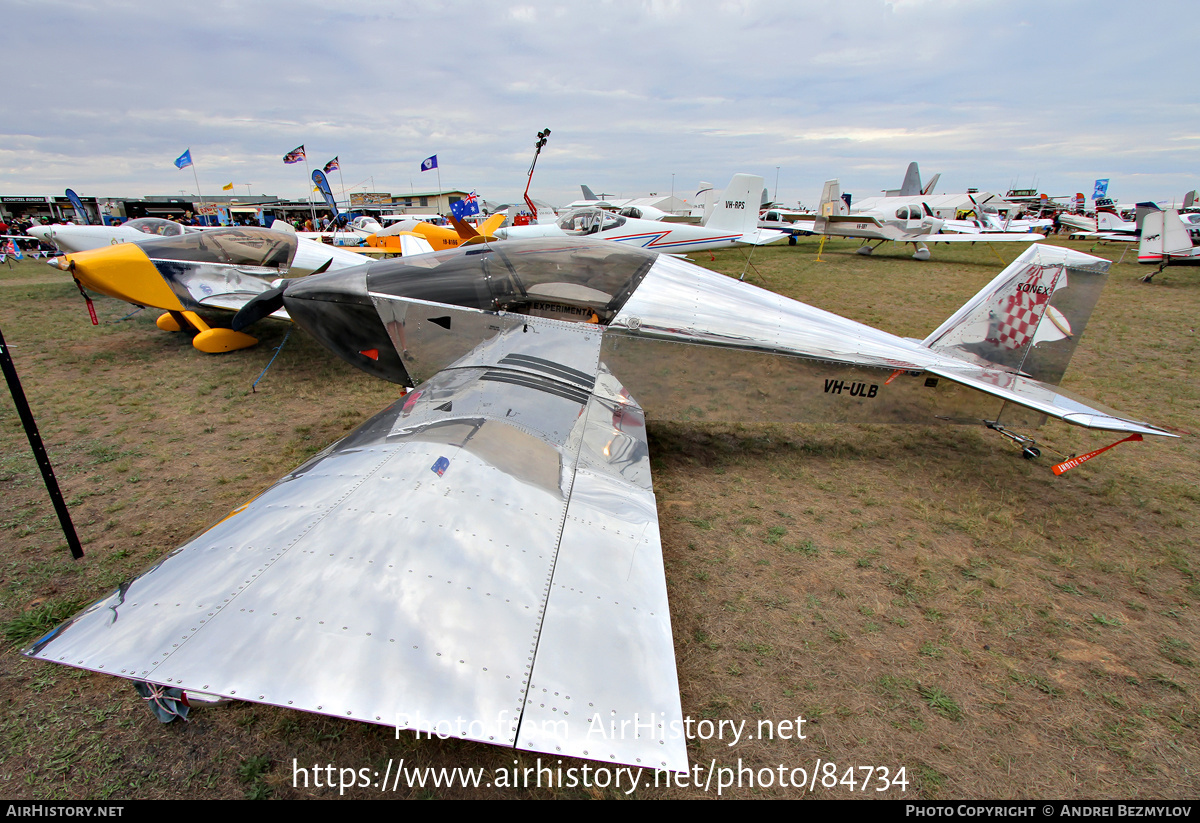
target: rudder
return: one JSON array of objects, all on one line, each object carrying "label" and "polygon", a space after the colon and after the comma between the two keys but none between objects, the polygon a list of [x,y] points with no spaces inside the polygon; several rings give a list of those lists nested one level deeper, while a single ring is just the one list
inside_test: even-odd
[{"label": "rudder", "polygon": [[921,343],[931,349],[977,365],[1019,372],[1049,385],[1059,384],[1106,281],[1111,263],[1105,259],[1059,247],[1034,244]]}]

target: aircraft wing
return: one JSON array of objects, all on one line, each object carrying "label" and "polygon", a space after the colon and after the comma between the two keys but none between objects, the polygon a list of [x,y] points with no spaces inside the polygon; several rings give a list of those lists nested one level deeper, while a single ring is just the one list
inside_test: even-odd
[{"label": "aircraft wing", "polygon": [[530,322],[481,344],[213,527],[39,641],[25,653],[45,660],[192,691],[544,752],[678,771],[688,768],[682,720],[657,515],[642,410],[599,364],[601,330],[591,325]]},{"label": "aircraft wing", "polygon": [[820,226],[823,223],[830,226],[836,226],[840,224],[871,224],[881,229],[885,224],[874,215],[864,214],[852,214],[850,215],[830,215],[820,217],[814,220],[814,227]]},{"label": "aircraft wing", "polygon": [[999,232],[992,232],[988,233],[968,234],[941,233],[929,234],[906,238],[906,242],[969,242],[973,243],[984,242],[1019,242],[1030,243],[1040,241],[1045,239],[1044,235],[1031,233]]},{"label": "aircraft wing", "polygon": [[777,230],[759,228],[754,231],[742,235],[738,242],[740,243],[759,246],[778,242],[788,237],[791,233]]},{"label": "aircraft wing", "polygon": [[[221,309],[231,311],[235,313],[260,294],[260,292],[234,292],[236,293],[218,294],[203,297],[198,301],[201,306]],[[268,316],[287,321],[291,319],[285,309],[279,309]]]}]

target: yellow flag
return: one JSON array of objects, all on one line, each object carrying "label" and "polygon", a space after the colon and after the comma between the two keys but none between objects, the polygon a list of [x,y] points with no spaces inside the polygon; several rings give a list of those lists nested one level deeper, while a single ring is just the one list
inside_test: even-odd
[{"label": "yellow flag", "polygon": [[226,191],[233,190],[234,186],[235,185],[231,182],[222,187],[222,190]]}]

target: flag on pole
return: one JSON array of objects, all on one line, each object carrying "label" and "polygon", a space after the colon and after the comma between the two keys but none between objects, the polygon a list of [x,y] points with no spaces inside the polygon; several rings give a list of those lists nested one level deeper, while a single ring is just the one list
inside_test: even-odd
[{"label": "flag on pole", "polygon": [[339,214],[338,210],[327,180],[322,170],[314,170],[312,173],[312,179],[315,185],[315,190],[321,193],[326,203],[332,211],[335,217]]},{"label": "flag on pole", "polygon": [[235,185],[231,182],[222,187],[222,190],[227,191],[233,190]]},{"label": "flag on pole", "polygon": [[293,164],[304,161],[306,158],[304,145],[302,144],[283,156],[283,162],[286,164]]},{"label": "flag on pole", "polygon": [[467,216],[479,214],[480,210],[477,195],[473,192],[462,200],[456,201],[450,205],[451,213],[459,220],[464,220]]},{"label": "flag on pole", "polygon": [[190,153],[190,148],[189,148],[173,162],[179,170],[192,165],[194,165]]},{"label": "flag on pole", "polygon": [[1110,179],[1098,179],[1095,181],[1094,188],[1093,199],[1099,199],[1106,196]]},{"label": "flag on pole", "polygon": [[438,168],[437,155],[432,155],[421,162],[421,171],[426,171],[436,169]]},{"label": "flag on pole", "polygon": [[334,156],[336,157],[327,163],[323,168],[324,173],[327,174],[334,170],[339,170],[340,168],[338,161],[338,157]]}]

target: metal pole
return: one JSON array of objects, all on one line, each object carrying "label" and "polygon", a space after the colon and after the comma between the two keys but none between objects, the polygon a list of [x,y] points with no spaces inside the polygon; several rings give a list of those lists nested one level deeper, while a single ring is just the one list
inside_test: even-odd
[{"label": "metal pole", "polygon": [[317,229],[317,219],[315,213],[315,208],[312,197],[313,189],[312,175],[305,155],[306,176],[308,193],[308,198],[312,222],[315,230]]},{"label": "metal pole", "polygon": [[80,559],[84,554],[64,500],[54,475],[53,470],[6,345],[0,331],[0,363],[23,426],[59,520],[73,558]]},{"label": "metal pole", "polygon": [[[201,200],[202,210],[206,210],[206,203],[203,195],[200,189],[196,167],[193,160],[191,164],[197,188],[197,193]],[[207,226],[207,215],[205,215],[205,223]]]}]

